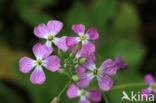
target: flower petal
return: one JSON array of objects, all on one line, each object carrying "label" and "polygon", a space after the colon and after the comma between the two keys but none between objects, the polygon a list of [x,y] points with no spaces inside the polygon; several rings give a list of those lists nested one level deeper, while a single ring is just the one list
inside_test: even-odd
[{"label": "flower petal", "polygon": [[44,60],[46,60],[46,65],[47,69],[53,72],[57,71],[60,67],[60,60],[58,56],[50,56]]},{"label": "flower petal", "polygon": [[45,45],[40,43],[36,43],[33,47],[33,51],[34,55],[38,58],[39,57],[43,58],[42,59],[47,57],[52,53],[52,49],[50,49]]},{"label": "flower petal", "polygon": [[105,74],[110,75],[112,75],[116,74],[117,68],[117,67],[114,61],[111,60],[113,59],[108,59],[106,60],[102,63],[102,64],[100,68],[102,68],[103,69]]},{"label": "flower petal", "polygon": [[75,72],[86,72],[86,69],[81,66],[75,70],[77,71]]},{"label": "flower petal", "polygon": [[49,22],[48,20],[47,26],[52,34],[55,35],[59,33],[63,26],[63,23],[57,20],[50,20]]},{"label": "flower petal", "polygon": [[103,75],[103,77],[98,79],[98,84],[101,89],[105,91],[107,91],[111,89],[114,83],[112,79],[106,75]]},{"label": "flower petal", "polygon": [[68,50],[68,47],[66,43],[66,38],[68,37],[64,36],[60,38],[56,38],[56,36],[53,41],[56,46],[65,52]]},{"label": "flower petal", "polygon": [[80,82],[79,80],[78,84],[81,88],[85,88],[89,86],[91,81],[93,78],[94,77],[90,77],[87,73],[80,73],[76,75],[80,77]]},{"label": "flower petal", "polygon": [[146,74],[148,75],[145,75],[144,79],[145,83],[149,84],[149,85],[154,83],[154,77],[150,74]]},{"label": "flower petal", "polygon": [[80,34],[84,34],[85,30],[85,26],[82,24],[74,24],[72,27],[72,29],[75,33]]},{"label": "flower petal", "polygon": [[156,92],[154,92],[154,98],[156,101]]},{"label": "flower petal", "polygon": [[[148,88],[145,88],[142,90],[141,95],[143,95],[143,97],[145,99],[149,97],[151,92]],[[146,95],[145,97],[144,95]],[[146,96],[147,96],[147,97]]]},{"label": "flower petal", "polygon": [[87,54],[91,54],[95,52],[95,48],[96,49],[94,44],[88,41],[87,43],[82,43],[82,47],[80,51],[81,51],[81,53]]},{"label": "flower petal", "polygon": [[34,84],[43,84],[43,83],[46,79],[44,72],[41,67],[36,67],[32,73],[30,77],[31,82]]},{"label": "flower petal", "polygon": [[94,102],[100,102],[102,98],[102,94],[100,90],[98,89],[94,89],[93,91],[92,89],[89,93],[89,97],[91,101],[92,100]]},{"label": "flower petal", "polygon": [[46,25],[44,24],[40,24],[34,28],[34,33],[37,37],[42,38],[46,38],[46,34],[47,36],[50,32]]},{"label": "flower petal", "polygon": [[82,99],[84,100],[81,100],[77,103],[89,103],[91,102],[87,99]]},{"label": "flower petal", "polygon": [[117,69],[128,69],[128,66],[123,59],[119,56],[117,56],[115,60],[116,66],[117,64]]},{"label": "flower petal", "polygon": [[30,72],[33,68],[33,60],[32,59],[27,57],[24,57],[20,59],[19,63],[19,67],[21,72],[26,73]]},{"label": "flower petal", "polygon": [[78,93],[79,89],[75,84],[71,84],[68,89],[67,92],[67,96],[70,98],[74,98],[78,96]]},{"label": "flower petal", "polygon": [[69,46],[77,45],[79,41],[78,41],[76,37],[67,37],[66,42],[68,47]]},{"label": "flower petal", "polygon": [[93,27],[89,29],[86,34],[89,35],[89,39],[94,40],[96,40],[99,36],[98,32],[96,28]]}]

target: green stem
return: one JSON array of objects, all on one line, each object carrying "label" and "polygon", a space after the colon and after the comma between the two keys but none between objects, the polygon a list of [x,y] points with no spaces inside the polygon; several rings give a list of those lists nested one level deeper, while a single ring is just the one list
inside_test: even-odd
[{"label": "green stem", "polygon": [[64,87],[58,95],[57,97],[60,98],[63,93],[67,88],[70,84],[71,83],[71,79]]},{"label": "green stem", "polygon": [[105,93],[103,95],[105,102],[105,103],[109,103],[109,101]]},{"label": "green stem", "polygon": [[115,86],[111,89],[111,91],[115,89],[119,89],[123,88],[134,87],[146,86],[147,85],[143,82],[138,82],[140,83],[133,83],[123,84]]}]

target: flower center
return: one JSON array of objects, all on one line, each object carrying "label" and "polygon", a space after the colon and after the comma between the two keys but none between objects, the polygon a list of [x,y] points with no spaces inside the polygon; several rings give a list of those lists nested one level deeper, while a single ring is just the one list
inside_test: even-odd
[{"label": "flower center", "polygon": [[48,38],[49,41],[51,41],[55,38],[54,37],[53,35],[49,35]]},{"label": "flower center", "polygon": [[95,69],[93,72],[95,76],[102,74],[101,73],[101,72],[97,70],[99,69]]},{"label": "flower center", "polygon": [[86,37],[83,33],[80,37],[81,40],[85,40],[86,38]]},{"label": "flower center", "polygon": [[42,61],[40,60],[38,60],[36,61],[37,65],[41,66],[42,65]]},{"label": "flower center", "polygon": [[86,94],[85,90],[84,92],[83,90],[81,93],[81,96],[85,96]]},{"label": "flower center", "polygon": [[155,91],[156,91],[156,84],[152,84],[154,85],[151,85],[151,89]]}]

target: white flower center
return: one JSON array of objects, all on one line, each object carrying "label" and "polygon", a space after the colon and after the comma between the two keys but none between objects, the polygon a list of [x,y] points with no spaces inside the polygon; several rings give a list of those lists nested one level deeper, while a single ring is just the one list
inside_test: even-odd
[{"label": "white flower center", "polygon": [[151,85],[150,88],[152,91],[156,91],[156,83],[155,83]]},{"label": "white flower center", "polygon": [[47,38],[48,41],[52,41],[54,38],[54,36],[50,34]]},{"label": "white flower center", "polygon": [[83,34],[80,36],[81,41],[82,40],[86,40],[87,37]]}]

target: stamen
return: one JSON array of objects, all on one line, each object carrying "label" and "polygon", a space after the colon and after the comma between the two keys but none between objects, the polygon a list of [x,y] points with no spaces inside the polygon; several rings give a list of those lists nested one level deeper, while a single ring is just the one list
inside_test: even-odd
[{"label": "stamen", "polygon": [[81,93],[81,96],[85,96],[86,94],[85,90],[84,92],[83,90]]},{"label": "stamen", "polygon": [[51,41],[55,38],[54,37],[53,35],[49,35],[48,38],[49,41]]},{"label": "stamen", "polygon": [[80,37],[81,40],[85,40],[86,38],[86,37],[83,33]]},{"label": "stamen", "polygon": [[38,60],[36,61],[37,65],[42,65],[42,61],[40,60]]},{"label": "stamen", "polygon": [[151,85],[152,90],[156,90],[156,84],[152,84],[154,85]]},{"label": "stamen", "polygon": [[99,69],[95,69],[93,73],[94,73],[95,77],[96,75],[100,75],[101,73],[101,72],[97,70]]}]

